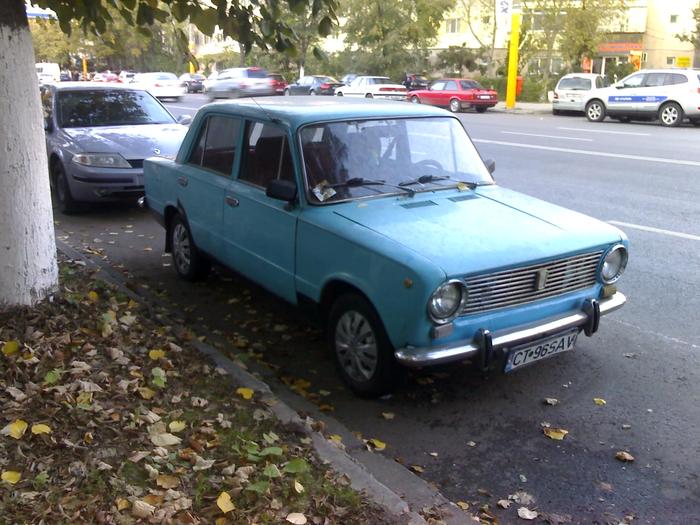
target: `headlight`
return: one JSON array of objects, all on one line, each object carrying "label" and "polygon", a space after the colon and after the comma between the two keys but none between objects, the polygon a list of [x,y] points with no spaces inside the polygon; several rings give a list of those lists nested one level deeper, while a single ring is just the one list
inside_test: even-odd
[{"label": "headlight", "polygon": [[444,323],[448,322],[458,314],[467,296],[467,292],[466,288],[462,282],[457,280],[452,280],[441,285],[435,290],[430,298],[428,305],[428,310],[431,318],[438,323]]},{"label": "headlight", "polygon": [[105,168],[130,168],[131,166],[120,154],[98,153],[84,153],[74,155],[72,161],[83,166],[87,166]]},{"label": "headlight", "polygon": [[626,248],[622,245],[618,244],[608,251],[604,258],[600,271],[601,280],[606,284],[611,284],[617,281],[624,272],[628,261],[628,253]]}]

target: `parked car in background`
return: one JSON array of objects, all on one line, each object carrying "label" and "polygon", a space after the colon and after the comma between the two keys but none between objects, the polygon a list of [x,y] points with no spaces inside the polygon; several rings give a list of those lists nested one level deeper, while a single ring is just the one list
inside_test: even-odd
[{"label": "parked car in background", "polygon": [[211,100],[218,98],[234,98],[250,96],[267,96],[275,94],[272,80],[265,69],[258,67],[247,67],[243,68],[235,68],[227,69],[219,73],[218,77],[207,87],[207,93]]},{"label": "parked car in background", "polygon": [[195,73],[185,73],[180,76],[179,79],[185,85],[187,93],[198,93],[203,92],[204,88],[203,83],[206,78],[204,75]]},{"label": "parked car in background", "polygon": [[61,73],[59,64],[57,63],[37,62],[39,63],[35,63],[35,67],[37,75],[46,82],[60,82],[60,73]]},{"label": "parked car in background", "polygon": [[119,73],[119,77],[123,84],[124,83],[129,83],[133,82],[136,74],[133,72],[128,71],[124,70]]},{"label": "parked car in background", "polygon": [[203,82],[203,93],[207,93],[207,92],[209,88],[214,82],[217,78],[219,73],[218,71],[214,71],[209,74],[209,76]]},{"label": "parked car in background", "polygon": [[496,91],[482,87],[477,81],[470,79],[447,78],[434,81],[428,89],[409,92],[407,96],[411,102],[427,104],[449,108],[453,112],[458,112],[473,107],[477,112],[482,113],[497,104],[498,96]]},{"label": "parked car in background", "polygon": [[510,372],[573,349],[582,332],[591,337],[598,329],[602,316],[622,307],[626,299],[615,287],[627,264],[627,238],[614,226],[497,185],[491,175],[496,163],[483,161],[458,118],[433,107],[346,99],[333,101],[310,97],[243,101],[205,106],[199,110],[175,160],[152,158],[145,162],[145,203],[165,228],[166,250],[173,253],[173,267],[184,280],[203,279],[215,259],[293,304],[316,305],[327,325],[327,339],[342,378],[357,395],[376,396],[389,392],[397,384],[403,366],[418,367],[469,360],[481,369]]},{"label": "parked car in background", "polygon": [[405,79],[404,84],[409,91],[427,89],[429,85],[429,80],[425,76],[416,74],[408,73]]},{"label": "parked car in background", "polygon": [[564,111],[572,111],[583,112],[585,109],[585,102],[591,90],[603,88],[606,84],[604,79],[600,74],[580,73],[572,73],[563,76],[558,82],[553,92],[552,107],[552,114],[557,115]]},{"label": "parked car in background", "polygon": [[611,86],[589,92],[585,99],[585,112],[589,121],[599,122],[604,120],[606,116],[623,121],[636,120],[658,120],[664,127],[678,127],[687,117],[694,126],[700,126],[700,69],[669,69],[641,70],[630,75]]},{"label": "parked car in background", "polygon": [[284,78],[281,74],[273,73],[269,73],[268,76],[272,81],[272,86],[275,94],[279,95],[283,95],[288,84]]},{"label": "parked car in background", "polygon": [[354,80],[358,77],[358,75],[354,73],[349,73],[345,75],[339,80],[345,85],[348,85]]},{"label": "parked car in background", "polygon": [[122,82],[119,76],[113,73],[107,72],[102,73],[95,73],[92,79],[93,82],[107,82],[120,83]]},{"label": "parked car in background", "polygon": [[316,75],[302,77],[295,82],[288,85],[284,92],[285,95],[335,95],[335,88],[342,86],[343,84],[331,76]]},{"label": "parked car in background", "polygon": [[187,91],[183,82],[179,80],[177,76],[173,73],[165,72],[151,72],[147,73],[140,73],[135,75],[133,83],[136,87],[147,90],[155,97],[159,99],[170,99],[179,100]]},{"label": "parked car in background", "polygon": [[59,209],[66,214],[77,211],[81,202],[100,202],[131,198],[134,202],[143,192],[143,160],[154,155],[174,156],[187,130],[180,122],[187,123],[189,117],[181,117],[177,120],[147,91],[115,84],[78,82],[65,82],[42,87],[41,92],[43,106],[50,181]]},{"label": "parked car in background", "polygon": [[338,96],[348,96],[400,100],[405,100],[407,90],[405,86],[395,83],[387,77],[373,76],[358,76],[348,85],[344,85],[336,88],[335,93]]}]

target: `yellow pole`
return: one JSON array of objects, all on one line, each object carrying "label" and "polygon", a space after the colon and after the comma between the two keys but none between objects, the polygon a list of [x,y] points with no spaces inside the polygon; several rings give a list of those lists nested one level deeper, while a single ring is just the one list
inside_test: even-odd
[{"label": "yellow pole", "polygon": [[83,80],[88,80],[87,75],[87,60],[86,58],[82,58],[82,66],[83,76]]},{"label": "yellow pole", "polygon": [[512,109],[515,107],[516,97],[516,87],[518,64],[519,35],[520,29],[520,13],[513,13],[512,17],[510,39],[507,85],[506,98],[506,109]]}]

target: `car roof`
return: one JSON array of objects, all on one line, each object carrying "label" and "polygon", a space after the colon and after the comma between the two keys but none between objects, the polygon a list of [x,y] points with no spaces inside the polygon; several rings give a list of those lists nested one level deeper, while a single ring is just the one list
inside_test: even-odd
[{"label": "car roof", "polygon": [[602,76],[602,75],[595,73],[570,73],[561,77],[561,79],[570,78],[594,78]]},{"label": "car roof", "polygon": [[103,83],[80,81],[70,81],[66,82],[58,82],[49,84],[52,86],[58,91],[63,91],[68,90],[72,91],[81,90],[88,90],[92,91],[99,90],[105,91],[112,90],[144,91],[144,90],[129,86],[116,83]]},{"label": "car roof", "polygon": [[386,101],[331,97],[293,97],[263,97],[211,103],[202,107],[199,112],[202,116],[211,113],[226,113],[247,118],[266,120],[279,120],[293,128],[314,122],[339,120],[385,118],[452,116],[447,111],[428,105],[409,104],[399,101]]}]

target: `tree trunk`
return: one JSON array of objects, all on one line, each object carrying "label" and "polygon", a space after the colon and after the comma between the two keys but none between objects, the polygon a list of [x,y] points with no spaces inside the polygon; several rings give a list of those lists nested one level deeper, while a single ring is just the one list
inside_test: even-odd
[{"label": "tree trunk", "polygon": [[44,298],[58,286],[58,274],[46,151],[41,104],[37,84],[32,43],[23,0],[3,0],[0,4],[0,106],[0,152],[0,271],[0,309],[16,305],[31,305]]}]

